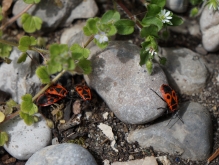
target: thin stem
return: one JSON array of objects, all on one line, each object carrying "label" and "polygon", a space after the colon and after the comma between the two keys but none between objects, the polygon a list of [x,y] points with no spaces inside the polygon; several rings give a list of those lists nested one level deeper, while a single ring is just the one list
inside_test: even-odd
[{"label": "thin stem", "polygon": [[117,4],[123,9],[130,19],[134,21],[134,23],[135,21],[137,26],[140,30],[141,29],[143,28],[139,21],[135,19],[135,18],[132,14],[125,6],[120,0],[116,0]]},{"label": "thin stem", "polygon": [[18,47],[18,45],[19,44],[12,42],[6,40],[0,39],[0,43],[6,44],[11,46]]},{"label": "thin stem", "polygon": [[86,48],[90,42],[94,39],[94,35],[92,35],[88,40],[83,47]]},{"label": "thin stem", "polygon": [[31,4],[29,5],[22,11],[18,14],[13,17],[3,25],[0,27],[0,30],[3,30],[9,25],[15,21],[24,13],[30,9],[34,4]]},{"label": "thin stem", "polygon": [[209,158],[207,161],[207,165],[208,164],[217,157],[219,156],[219,147]]}]

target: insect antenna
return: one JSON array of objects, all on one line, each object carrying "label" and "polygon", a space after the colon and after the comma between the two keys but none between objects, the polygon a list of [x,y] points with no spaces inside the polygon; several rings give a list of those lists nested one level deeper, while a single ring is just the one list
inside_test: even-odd
[{"label": "insect antenna", "polygon": [[172,116],[167,125],[166,125],[167,127],[172,119],[173,118],[177,117],[178,118],[169,128],[169,129],[172,128],[173,125],[179,120],[181,120],[182,123],[184,124],[184,123],[181,117],[179,116],[178,111],[173,115],[175,116]]}]

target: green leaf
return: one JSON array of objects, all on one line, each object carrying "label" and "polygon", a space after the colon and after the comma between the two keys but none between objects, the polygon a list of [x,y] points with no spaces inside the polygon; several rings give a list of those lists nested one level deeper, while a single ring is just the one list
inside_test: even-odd
[{"label": "green leaf", "polygon": [[25,94],[27,95],[23,95],[22,98],[23,101],[21,103],[21,111],[26,114],[31,115],[32,115],[38,112],[38,108],[37,107],[32,101],[32,96],[29,94]]},{"label": "green leaf", "polygon": [[[116,34],[117,32],[117,28],[113,25],[109,25],[106,31],[107,36],[112,36]],[[105,30],[104,29],[104,31],[105,31]]]},{"label": "green leaf", "polygon": [[150,4],[151,2],[151,4],[155,4],[161,7],[162,8],[165,6],[166,2],[166,0],[151,0]]},{"label": "green leaf", "polygon": [[155,4],[150,4],[149,6],[148,4],[148,8],[147,6],[148,10],[146,16],[147,17],[154,17],[158,14],[159,14],[162,8],[159,6]]},{"label": "green leaf", "polygon": [[0,132],[0,146],[3,146],[8,140],[8,134],[5,132]]},{"label": "green leaf", "polygon": [[124,19],[122,19],[118,21],[113,25],[115,25],[117,29],[117,33],[123,35],[127,35],[133,33],[135,24],[135,22],[130,20]]},{"label": "green leaf", "polygon": [[153,69],[153,62],[151,60],[147,60],[146,63],[146,67],[149,74],[151,74]]},{"label": "green leaf", "polygon": [[48,62],[48,66],[47,70],[49,74],[54,74],[61,71],[62,70],[62,66],[59,62],[58,64],[58,61],[51,60]]},{"label": "green leaf", "polygon": [[64,67],[62,67],[66,70],[74,70],[76,66],[74,60],[67,60],[66,64],[67,64],[66,68]]},{"label": "green leaf", "polygon": [[18,58],[17,63],[21,63],[26,61],[27,55],[26,51],[25,53],[24,51],[21,56]]},{"label": "green leaf", "polygon": [[19,40],[19,44],[18,49],[23,52],[25,52],[30,49],[29,46],[33,46],[37,44],[35,43],[37,43],[35,38],[31,36],[30,37],[28,36],[24,36],[20,38],[22,39]]},{"label": "green leaf", "polygon": [[113,23],[119,20],[120,19],[120,15],[119,12],[118,12],[114,10],[110,10],[105,13],[104,14],[101,19],[101,23],[104,24],[109,23]]},{"label": "green leaf", "polygon": [[140,60],[139,65],[142,65],[140,66],[144,65],[149,58],[149,56],[150,56],[148,52],[145,51],[145,48],[142,48],[140,52]]},{"label": "green leaf", "polygon": [[42,25],[42,21],[39,17],[28,15],[30,14],[25,13],[23,14],[22,14],[21,18],[21,22],[25,31],[29,33],[32,33],[36,31],[36,30],[40,30]]},{"label": "green leaf", "polygon": [[190,12],[190,17],[193,17],[197,15],[199,10],[197,9],[199,8],[195,7],[191,9]]},{"label": "green leaf", "polygon": [[173,13],[171,21],[172,23],[171,27],[172,26],[176,26],[180,25],[184,22],[183,19],[174,14]]},{"label": "green leaf", "polygon": [[0,43],[0,57],[4,57],[2,58],[7,57],[11,56],[10,55],[10,51],[11,53],[12,47],[11,46]]},{"label": "green leaf", "polygon": [[197,5],[203,2],[203,0],[190,0],[190,3],[195,6],[196,5]]},{"label": "green leaf", "polygon": [[94,39],[94,43],[99,47],[102,49],[106,48],[108,46],[108,42],[98,43],[100,42],[96,39]]},{"label": "green leaf", "polygon": [[85,59],[81,59],[78,63],[77,65],[84,71],[84,74],[88,74],[91,73],[92,69],[91,67],[91,63],[90,60]]},{"label": "green leaf", "polygon": [[46,66],[41,66],[36,69],[36,74],[40,79],[42,83],[42,84],[46,84],[50,83],[50,76],[47,70]]},{"label": "green leaf", "polygon": [[34,4],[35,3],[36,4],[40,2],[40,0],[23,0],[25,3],[30,4]]},{"label": "green leaf", "polygon": [[159,60],[160,64],[165,65],[167,60],[165,57],[159,57]]},{"label": "green leaf", "polygon": [[86,24],[83,28],[84,34],[87,36],[94,35],[92,34],[97,34],[98,32],[97,23],[100,19],[96,17],[94,18],[89,18],[86,23]]},{"label": "green leaf", "polygon": [[0,123],[4,121],[5,119],[5,114],[4,113],[0,111]]},{"label": "green leaf", "polygon": [[89,54],[90,54],[90,50],[86,48],[81,47],[79,44],[73,44],[70,49],[72,53],[72,56],[74,60],[79,60],[83,58],[88,58]]},{"label": "green leaf", "polygon": [[2,7],[0,5],[0,22],[3,18],[2,11]]},{"label": "green leaf", "polygon": [[158,27],[154,25],[149,25],[151,26],[145,27],[142,28],[140,33],[141,37],[146,38],[144,37],[151,36],[158,37]]},{"label": "green leaf", "polygon": [[162,29],[163,25],[162,21],[158,18],[156,17],[144,17],[142,21],[142,24],[145,26],[143,27],[151,25],[156,25],[158,27],[158,31],[160,31]]},{"label": "green leaf", "polygon": [[21,118],[22,118],[27,125],[32,125],[34,122],[34,116],[24,113],[21,111],[20,110],[20,114],[19,112]]}]

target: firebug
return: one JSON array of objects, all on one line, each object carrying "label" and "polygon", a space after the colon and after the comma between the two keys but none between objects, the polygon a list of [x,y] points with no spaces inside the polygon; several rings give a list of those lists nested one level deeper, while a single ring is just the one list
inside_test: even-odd
[{"label": "firebug", "polygon": [[88,101],[91,100],[92,95],[91,97],[91,91],[89,87],[85,85],[77,85],[76,84],[75,89],[78,94],[84,101]]},{"label": "firebug", "polygon": [[[156,92],[152,89],[151,90],[157,95],[165,102],[167,103],[168,111],[166,112],[171,113],[175,113],[173,117],[175,118],[176,115],[179,119],[180,119],[182,123],[184,123],[182,119],[180,117],[178,113],[179,107],[178,97],[176,93],[169,85],[165,84],[163,84],[162,86],[161,84],[160,91],[162,95],[162,97]],[[167,109],[165,108],[159,107],[161,108],[157,108],[160,109]],[[171,118],[167,125],[169,124],[172,118]]]},{"label": "firebug", "polygon": [[37,101],[36,101],[39,106],[48,106],[53,104],[57,102],[63,98],[67,96],[68,91],[62,86],[58,84],[54,85],[53,85],[49,87],[46,91],[37,98]]}]

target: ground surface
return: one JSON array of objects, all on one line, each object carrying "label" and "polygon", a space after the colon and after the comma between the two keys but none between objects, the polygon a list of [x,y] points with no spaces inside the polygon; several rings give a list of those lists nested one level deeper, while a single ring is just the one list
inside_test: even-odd
[{"label": "ground surface", "polygon": [[[70,140],[77,139],[76,142],[81,144],[90,151],[95,158],[99,165],[102,165],[104,160],[109,160],[110,162],[121,161],[125,161],[135,159],[140,159],[152,155],[157,156],[166,155],[173,165],[177,164],[182,165],[205,165],[207,161],[196,162],[188,160],[184,160],[176,156],[158,152],[153,150],[153,148],[140,148],[138,144],[131,144],[127,143],[126,138],[131,129],[142,128],[147,126],[150,124],[142,125],[132,125],[126,124],[117,119],[110,110],[102,99],[93,90],[93,100],[89,103],[81,102],[82,106],[82,111],[83,117],[80,125],[60,134],[55,128],[53,131],[53,136],[58,138],[60,142],[66,142]],[[191,96],[182,96],[182,98],[197,102],[208,108],[212,117],[214,135],[213,144],[213,153],[219,146],[219,131],[218,126],[219,118],[218,111],[219,103],[218,86],[219,84],[216,79],[219,73],[219,57],[211,54],[208,54],[204,56],[213,69],[209,78],[209,80],[204,90],[199,93],[195,93]],[[169,41],[160,41],[158,45],[169,47],[185,47],[195,51],[195,49],[201,42],[201,38],[193,37],[188,34],[180,34],[171,32]],[[101,122],[112,127],[113,132],[116,138],[117,148],[119,153],[114,152],[110,145],[110,141],[108,139],[97,127]],[[126,5],[135,15],[145,11],[140,2],[133,0]],[[118,40],[130,40],[139,46],[141,41],[138,34],[138,30],[136,29],[134,34],[128,37],[118,36],[115,38]],[[108,9],[112,9],[112,4],[108,1],[103,1],[97,0],[100,11],[99,16]],[[60,29],[45,36],[49,38],[49,43],[58,42],[62,29]],[[5,164],[3,159],[10,160],[11,157],[2,148],[0,151],[1,156],[1,160],[0,164]],[[74,83],[79,83],[84,80],[79,77],[74,77]],[[18,161],[8,164],[24,165],[25,161]],[[219,158],[216,158],[210,165],[215,165],[219,164]],[[102,115],[105,111],[109,113],[108,117],[105,121]],[[87,120],[85,113],[87,112],[92,112],[92,116]],[[66,100],[63,102],[67,105],[72,100]],[[47,116],[52,119],[51,115],[49,115],[50,108],[48,110]],[[181,16],[188,16],[187,12]],[[17,26],[11,26],[12,30]],[[72,116],[71,112],[68,117]],[[218,52],[213,54],[218,54]]]}]

